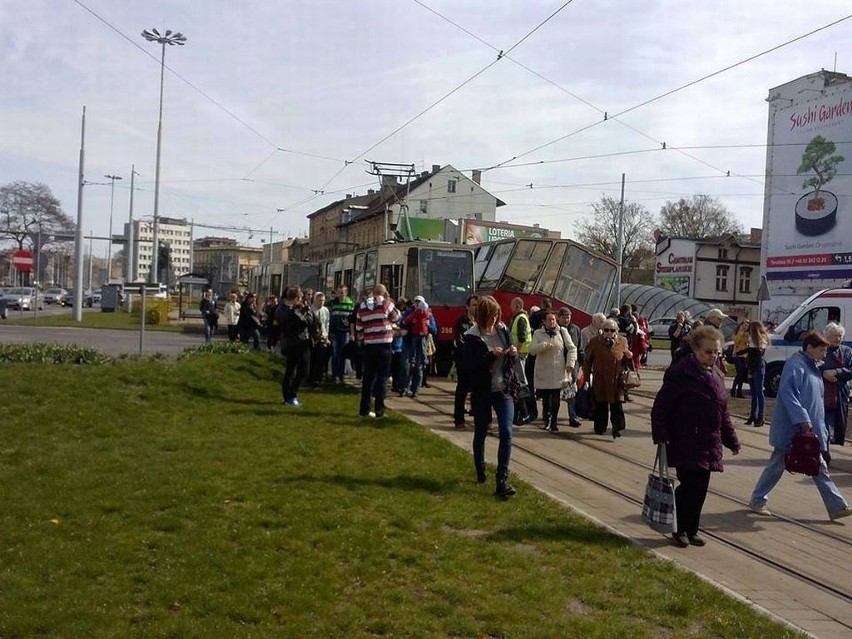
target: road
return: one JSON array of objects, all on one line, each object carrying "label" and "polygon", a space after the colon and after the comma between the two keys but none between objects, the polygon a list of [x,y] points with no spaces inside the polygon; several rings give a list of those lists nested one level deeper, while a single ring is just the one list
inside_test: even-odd
[{"label": "road", "polygon": [[[140,331],[96,329],[73,327],[39,327],[8,324],[0,321],[0,343],[45,343],[76,344],[93,348],[111,356],[140,354]],[[202,334],[189,334],[161,331],[145,330],[141,353],[147,355],[158,353],[166,355],[175,355],[187,347],[203,343]]]}]

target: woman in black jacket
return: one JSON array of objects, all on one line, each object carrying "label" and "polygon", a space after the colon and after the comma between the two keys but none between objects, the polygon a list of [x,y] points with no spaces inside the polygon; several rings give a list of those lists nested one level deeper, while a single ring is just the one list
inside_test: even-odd
[{"label": "woman in black jacket", "polygon": [[485,442],[493,411],[497,418],[499,442],[497,460],[496,495],[506,499],[517,492],[508,482],[508,475],[512,444],[512,424],[514,416],[514,401],[509,391],[507,376],[511,376],[517,361],[518,352],[505,325],[500,320],[501,310],[497,301],[491,296],[483,296],[477,303],[473,327],[464,334],[464,365],[469,379],[474,418],[473,454],[478,483],[484,483],[487,479],[485,469]]},{"label": "woman in black jacket", "polygon": [[311,309],[303,301],[301,288],[296,286],[287,290],[285,297],[276,311],[276,322],[279,328],[281,351],[286,361],[285,373],[282,379],[282,387],[283,403],[296,407],[301,406],[297,396],[300,385],[306,378],[309,372],[314,337],[318,337],[318,325]]},{"label": "woman in black jacket", "polygon": [[457,379],[454,402],[454,422],[456,428],[466,428],[465,415],[465,404],[468,393],[470,392],[468,374],[463,362],[465,333],[474,326],[474,319],[478,298],[475,294],[468,298],[466,312],[458,318],[454,326],[454,361],[456,368]]}]

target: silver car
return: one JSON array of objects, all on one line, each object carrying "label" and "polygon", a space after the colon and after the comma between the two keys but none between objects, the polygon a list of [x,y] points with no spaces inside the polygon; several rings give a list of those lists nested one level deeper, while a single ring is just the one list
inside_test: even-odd
[{"label": "silver car", "polygon": [[32,310],[37,306],[39,310],[43,310],[44,306],[44,299],[42,293],[33,287],[14,287],[6,290],[6,300],[8,308],[27,310]]},{"label": "silver car", "polygon": [[44,304],[56,304],[63,306],[70,303],[68,300],[68,291],[62,288],[51,288],[44,292]]}]

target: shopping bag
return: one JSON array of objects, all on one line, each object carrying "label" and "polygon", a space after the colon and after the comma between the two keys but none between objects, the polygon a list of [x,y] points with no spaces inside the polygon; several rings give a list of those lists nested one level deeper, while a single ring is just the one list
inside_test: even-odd
[{"label": "shopping bag", "polygon": [[818,436],[812,431],[796,433],[792,440],[792,448],[785,456],[785,467],[788,472],[793,473],[800,473],[809,476],[815,476],[819,474],[821,464],[820,457],[820,446]]},{"label": "shopping bag", "polygon": [[674,482],[669,473],[666,456],[666,444],[659,444],[652,473],[648,476],[642,512],[642,519],[652,528],[662,533],[668,534],[677,532],[677,525],[676,506],[674,490]]},{"label": "shopping bag", "polygon": [[576,397],[578,389],[577,384],[572,377],[568,377],[562,381],[560,391],[560,397],[561,401],[569,402]]},{"label": "shopping bag", "polygon": [[577,416],[583,419],[592,419],[594,416],[594,397],[590,385],[586,383],[578,386],[574,401],[574,406]]}]

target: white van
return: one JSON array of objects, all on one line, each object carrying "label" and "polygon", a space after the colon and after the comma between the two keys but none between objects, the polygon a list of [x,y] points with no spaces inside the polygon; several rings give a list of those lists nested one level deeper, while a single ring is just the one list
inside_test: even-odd
[{"label": "white van", "polygon": [[765,386],[766,395],[773,397],[777,394],[782,369],[788,357],[802,348],[802,338],[809,330],[822,330],[830,321],[844,326],[847,330],[843,343],[852,347],[852,288],[841,289],[827,289],[817,292],[806,300],[770,333],[771,343],[765,354],[766,367]]}]

